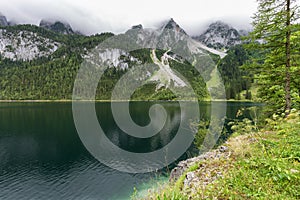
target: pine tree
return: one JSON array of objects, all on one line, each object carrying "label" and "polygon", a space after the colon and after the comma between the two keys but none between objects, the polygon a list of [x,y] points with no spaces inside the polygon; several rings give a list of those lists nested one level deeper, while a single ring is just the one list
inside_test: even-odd
[{"label": "pine tree", "polygon": [[[292,37],[296,36],[299,26],[296,25],[299,18],[299,8],[297,4],[299,0],[258,0],[258,10],[254,17],[253,25],[254,29],[250,35],[251,43],[250,47],[259,48],[264,50],[264,55],[263,62],[260,66],[258,77],[261,85],[260,93],[264,101],[266,101],[276,109],[281,108],[285,111],[286,115],[288,115],[292,107],[292,102],[291,93],[294,88],[291,88],[292,77],[291,74],[294,67],[298,67],[292,58],[298,54],[300,50],[294,47],[297,42],[291,42]],[[300,42],[299,36],[298,38],[299,42]]]}]

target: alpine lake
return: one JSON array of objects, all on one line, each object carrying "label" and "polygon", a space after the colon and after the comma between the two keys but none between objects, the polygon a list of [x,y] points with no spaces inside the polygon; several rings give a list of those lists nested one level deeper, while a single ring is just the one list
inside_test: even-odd
[{"label": "alpine lake", "polygon": [[[13,102],[7,103],[1,102],[0,107],[0,199],[101,199],[106,200],[129,199],[135,188],[141,193],[161,181],[167,181],[169,172],[176,163],[174,163],[163,169],[155,172],[138,174],[126,173],[113,169],[101,163],[88,152],[80,139],[74,123],[71,102],[39,102]],[[177,102],[130,102],[130,113],[133,121],[140,126],[145,126],[150,122],[149,113],[149,108],[156,103],[163,105],[168,114],[167,126],[171,128],[169,132],[160,133],[160,136],[143,139],[136,139],[123,133],[115,122],[111,112],[111,102],[97,102],[95,106],[100,125],[109,139],[124,149],[134,152],[148,152],[162,147],[172,140],[180,123],[180,106]],[[235,120],[238,110],[244,108],[263,105],[249,102],[227,102],[226,118]],[[202,117],[209,118],[211,106],[211,102],[200,102],[199,109]],[[190,147],[178,160],[182,160],[197,155],[198,151],[192,143]]]}]

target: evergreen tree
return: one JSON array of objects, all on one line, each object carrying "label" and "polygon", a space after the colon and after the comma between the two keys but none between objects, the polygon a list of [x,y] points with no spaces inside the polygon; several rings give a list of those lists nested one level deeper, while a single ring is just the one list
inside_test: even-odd
[{"label": "evergreen tree", "polygon": [[[226,94],[227,99],[234,99],[241,100],[241,95],[240,93],[245,90],[246,92],[250,89],[252,81],[252,76],[248,71],[241,68],[244,64],[248,62],[251,58],[256,56],[253,52],[245,50],[242,45],[237,45],[233,47],[232,47],[228,50],[227,54],[218,64],[218,69],[219,71],[225,86]],[[247,99],[251,99],[249,95],[245,95],[246,100]]]},{"label": "evergreen tree", "polygon": [[295,34],[298,30],[297,19],[299,19],[299,8],[297,4],[299,0],[258,0],[258,10],[254,17],[253,25],[254,30],[250,35],[251,42],[250,47],[261,48],[265,52],[262,65],[251,65],[259,68],[258,78],[261,85],[260,92],[261,97],[276,109],[283,109],[288,116],[292,106],[292,99],[291,94],[295,88],[292,87],[291,83],[293,82],[291,74],[294,70],[294,68],[299,68],[296,61],[300,57],[296,58],[295,56],[299,55],[299,49],[296,48],[297,42],[292,42],[292,38],[296,36],[296,40],[300,41],[300,38]]}]

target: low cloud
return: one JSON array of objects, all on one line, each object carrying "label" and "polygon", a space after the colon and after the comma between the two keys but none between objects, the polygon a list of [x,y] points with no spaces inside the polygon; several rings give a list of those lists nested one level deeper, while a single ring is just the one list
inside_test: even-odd
[{"label": "low cloud", "polygon": [[88,0],[84,1],[80,0],[29,0],[25,1],[21,0],[0,1],[0,12],[7,17],[9,21],[26,24],[27,23],[38,25],[41,19],[48,19],[65,21],[71,24],[74,30],[78,30],[83,33],[88,34],[93,34],[103,32],[112,32],[117,33],[124,32],[133,25],[138,24],[142,24],[146,27],[152,28],[157,27],[159,23],[169,18],[173,17],[177,23],[185,29],[189,34],[194,35],[200,34],[209,22],[220,20],[229,23],[238,29],[250,27],[250,18],[255,11],[256,5],[255,0],[247,0],[243,1],[239,0],[213,0],[209,1],[203,0],[190,0],[189,3],[183,2],[177,2],[170,0],[161,1],[157,0],[146,2],[138,0],[130,0],[126,1],[118,0],[103,1],[93,0]]}]

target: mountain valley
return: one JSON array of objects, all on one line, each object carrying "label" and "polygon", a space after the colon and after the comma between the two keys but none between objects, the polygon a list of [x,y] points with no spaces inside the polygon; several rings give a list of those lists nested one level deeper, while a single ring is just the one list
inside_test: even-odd
[{"label": "mountain valley", "polygon": [[[101,100],[107,100],[111,99],[111,93],[120,78],[136,65],[147,64],[155,65],[145,71],[143,75],[137,73],[135,79],[144,78],[141,87],[137,89],[131,98],[137,100],[175,100],[179,97],[174,95],[170,86],[177,88],[184,87],[190,84],[194,90],[198,99],[202,100],[212,98],[210,91],[220,86],[206,85],[217,76],[224,78],[224,69],[221,74],[216,73],[216,65],[227,56],[226,50],[241,44],[241,33],[223,22],[216,22],[210,25],[208,29],[198,37],[191,38],[172,18],[156,30],[145,29],[142,25],[135,25],[124,34],[116,35],[109,33],[105,33],[88,36],[83,35],[73,29],[69,23],[52,20],[41,20],[39,26],[31,25],[14,25],[6,20],[6,16],[0,16],[0,74],[2,78],[0,82],[0,100],[41,100],[45,99],[54,100],[71,99],[73,86],[76,76],[81,64],[93,49],[107,39],[111,39],[127,35],[137,39],[132,42],[143,48],[128,52],[118,49],[108,49],[100,55],[105,66],[104,73],[101,79],[97,90],[96,99]],[[197,58],[188,57],[183,59],[180,54],[185,55],[186,51],[190,56],[195,54]],[[211,61],[204,61],[202,56]],[[199,66],[195,70],[195,63]],[[236,94],[229,96],[235,98]],[[187,95],[187,99],[192,98]]]}]

